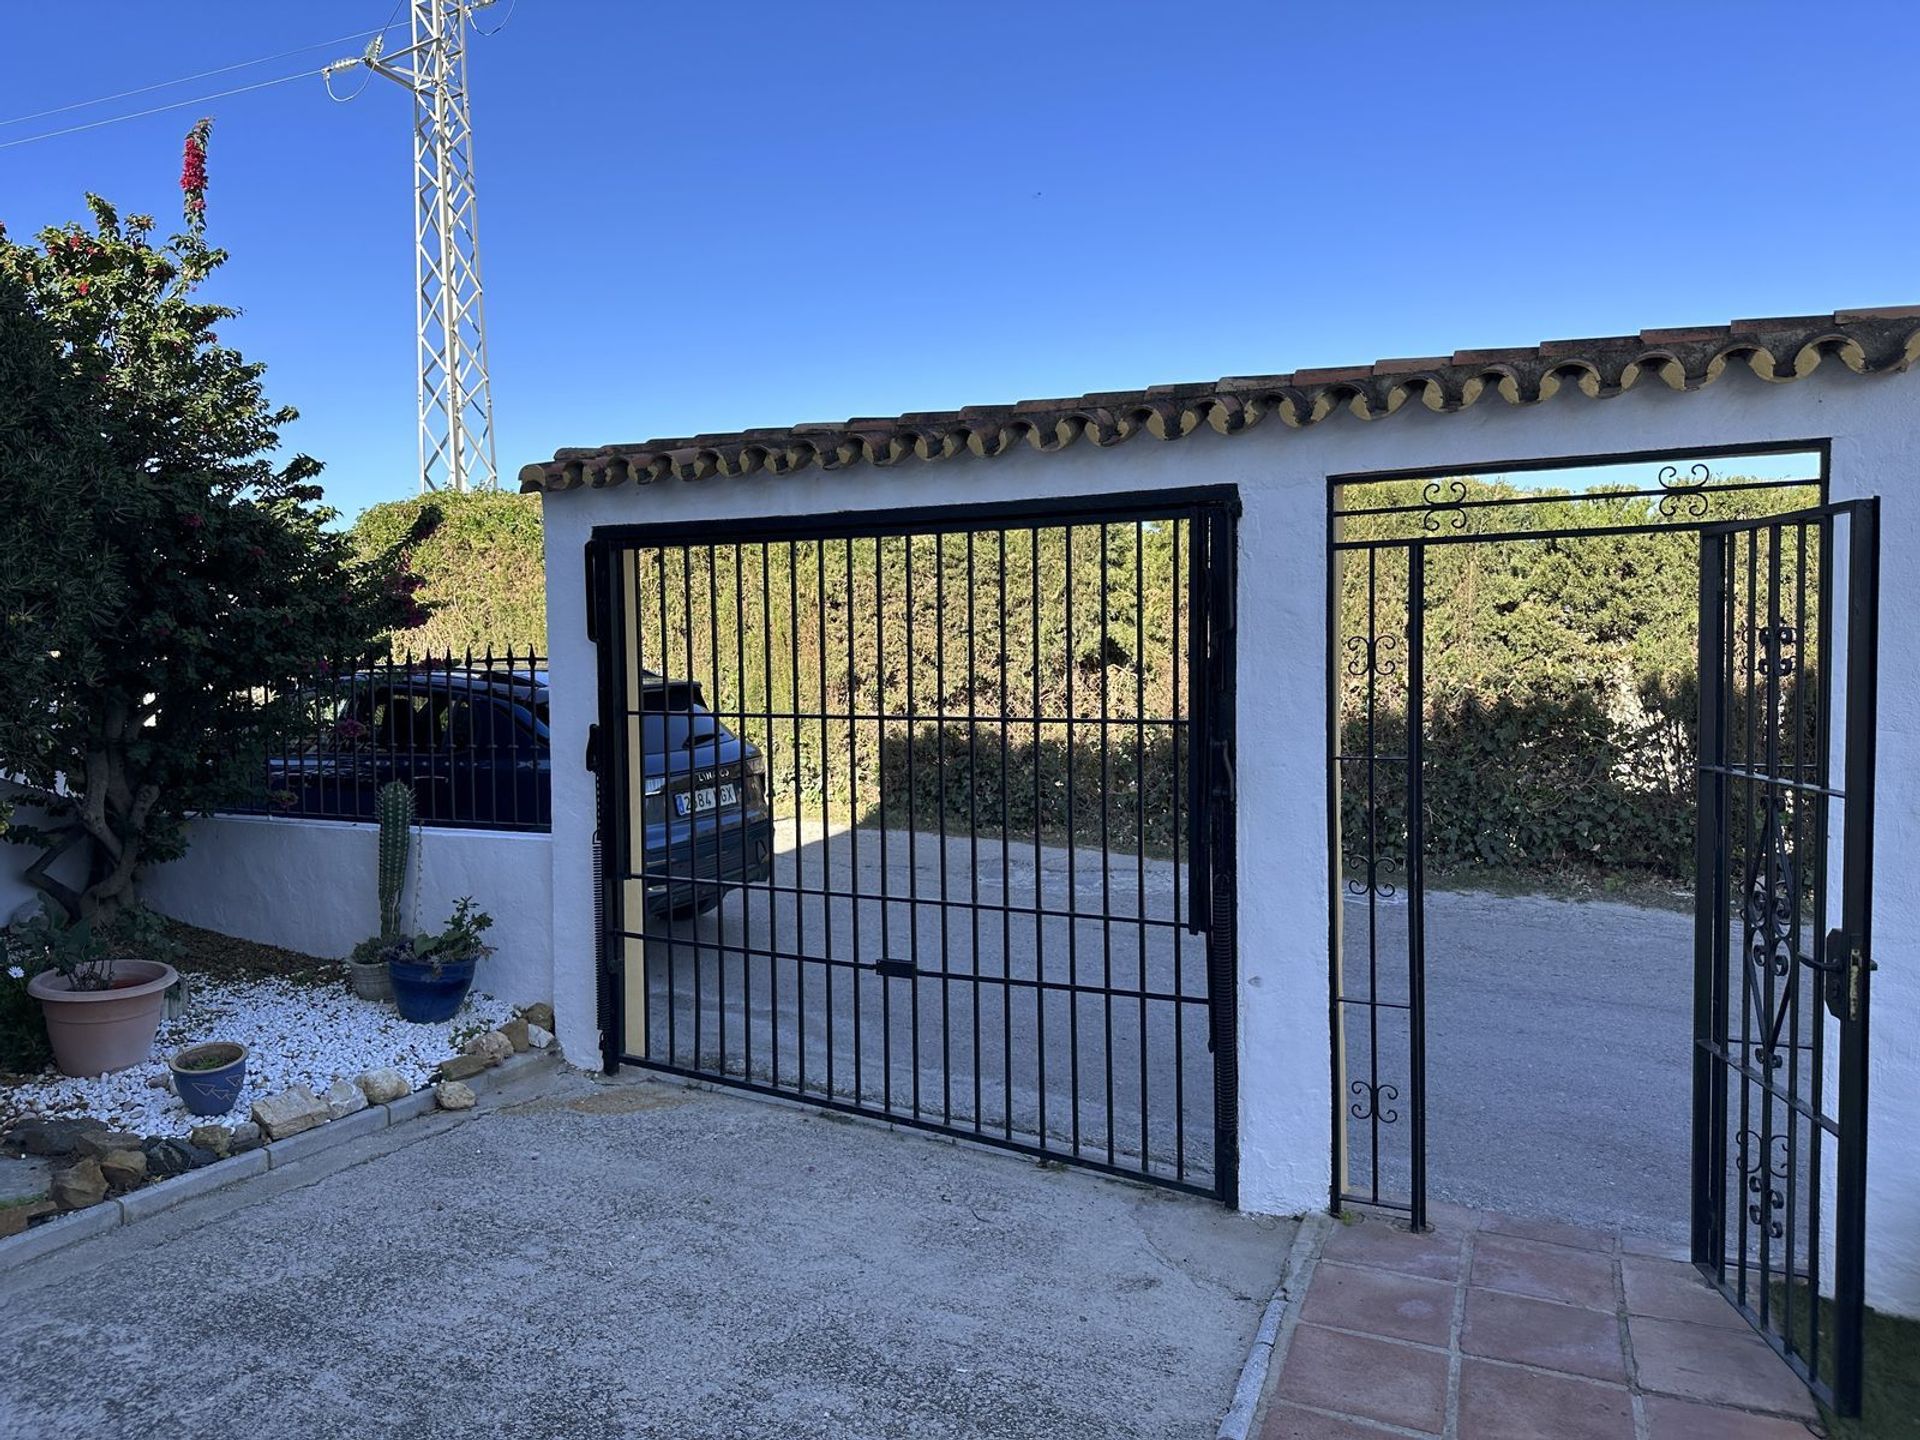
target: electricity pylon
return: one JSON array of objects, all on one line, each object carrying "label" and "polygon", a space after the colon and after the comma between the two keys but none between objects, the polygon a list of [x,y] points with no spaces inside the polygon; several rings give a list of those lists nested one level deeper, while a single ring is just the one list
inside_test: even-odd
[{"label": "electricity pylon", "polygon": [[404,86],[413,96],[416,233],[419,449],[420,491],[494,490],[497,478],[484,314],[465,41],[472,14],[495,0],[411,0],[412,45],[386,54],[382,35],[363,54],[325,67],[330,90],[334,72],[360,66]]}]

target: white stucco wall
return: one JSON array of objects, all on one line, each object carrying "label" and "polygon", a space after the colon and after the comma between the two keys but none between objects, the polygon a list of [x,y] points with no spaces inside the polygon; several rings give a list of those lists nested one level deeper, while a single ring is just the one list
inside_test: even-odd
[{"label": "white stucco wall", "polygon": [[[1884,544],[1877,857],[1868,1296],[1874,1305],[1920,1314],[1920,917],[1920,889],[1905,880],[1920,860],[1920,672],[1905,658],[1905,638],[1920,632],[1920,492],[1912,458],[1920,452],[1920,375],[1856,378],[1830,362],[1808,380],[1771,386],[1738,369],[1704,391],[1683,395],[1646,386],[1598,403],[1572,391],[1531,409],[1488,402],[1455,416],[1414,407],[1375,423],[1339,416],[1306,431],[1288,431],[1276,419],[1235,438],[1205,431],[1173,444],[1142,436],[1109,450],[1082,443],[1049,457],[1024,448],[997,459],[918,464],[575,491],[545,501],[554,755],[581,756],[595,711],[595,656],[585,634],[582,548],[595,526],[996,501],[1230,483],[1241,490],[1238,716],[1243,742],[1239,756],[1240,896],[1241,1203],[1254,1212],[1300,1212],[1326,1205],[1330,1154],[1325,570],[1326,476],[1337,473],[1433,466],[1483,467],[1487,462],[1832,437],[1834,498],[1882,495]],[[562,1044],[576,1064],[597,1066],[590,864],[593,782],[578,764],[554,767],[554,994]]]},{"label": "white stucco wall", "polygon": [[[222,816],[192,822],[188,854],[141,876],[141,898],[164,914],[219,932],[329,958],[345,957],[356,943],[377,931],[376,826],[272,817]],[[416,837],[415,875],[406,900],[409,916],[424,929],[441,925],[457,899],[469,895],[496,920],[488,937],[497,949],[476,971],[476,988],[516,1004],[551,999],[552,959],[550,837],[544,834],[429,828]]]}]

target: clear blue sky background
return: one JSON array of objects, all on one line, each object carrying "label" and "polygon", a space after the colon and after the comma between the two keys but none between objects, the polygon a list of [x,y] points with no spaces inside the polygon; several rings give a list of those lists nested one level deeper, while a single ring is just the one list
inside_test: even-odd
[{"label": "clear blue sky background", "polygon": [[[1011,400],[1694,323],[1920,301],[1914,101],[1920,7],[1907,3],[1295,3],[663,3],[521,0],[504,31],[470,46],[496,418],[502,478],[560,446]],[[16,234],[81,215],[84,190],[174,217],[180,137],[198,113],[213,114],[211,234],[235,253],[218,293],[247,312],[227,336],[270,365],[270,394],[304,412],[289,440],[326,461],[329,495],[348,513],[416,487],[409,118],[405,93],[378,79],[351,105],[332,104],[317,78],[0,152],[0,219]],[[92,1],[83,20],[68,6],[9,6],[0,58],[0,120],[380,25],[392,0],[290,4]],[[107,106],[0,128],[0,142],[320,64],[359,41]]]}]

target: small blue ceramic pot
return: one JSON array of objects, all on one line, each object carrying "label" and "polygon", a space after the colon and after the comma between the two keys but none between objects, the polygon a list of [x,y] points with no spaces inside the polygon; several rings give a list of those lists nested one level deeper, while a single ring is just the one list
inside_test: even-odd
[{"label": "small blue ceramic pot", "polygon": [[[230,1112],[237,1102],[245,1082],[247,1050],[244,1046],[231,1042],[211,1042],[180,1051],[169,1061],[174,1089],[192,1114],[200,1116],[215,1116]],[[208,1067],[207,1061],[220,1062]]]},{"label": "small blue ceramic pot", "polygon": [[443,962],[437,971],[427,962],[390,960],[388,964],[396,1010],[403,1019],[416,1023],[433,1023],[448,1021],[458,1012],[472,983],[477,963],[476,959]]}]

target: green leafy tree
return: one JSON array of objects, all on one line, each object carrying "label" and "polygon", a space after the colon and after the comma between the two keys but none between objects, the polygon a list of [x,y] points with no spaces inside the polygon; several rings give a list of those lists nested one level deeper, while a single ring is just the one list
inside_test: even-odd
[{"label": "green leafy tree", "polygon": [[358,555],[321,502],[318,461],[303,455],[279,459],[280,430],[297,412],[268,403],[260,365],[221,343],[215,328],[238,312],[200,297],[227,254],[205,241],[207,121],[188,134],[182,172],[183,228],[157,243],[151,216],[122,216],[101,197],[86,197],[92,223],[49,227],[28,244],[0,236],[0,661],[0,772],[21,786],[21,811],[6,838],[42,849],[26,876],[68,918],[111,918],[129,902],[140,866],[181,852],[185,819],[260,785],[263,747],[292,719],[319,657],[363,654],[392,629],[426,619],[405,556],[419,529],[374,555]]}]

